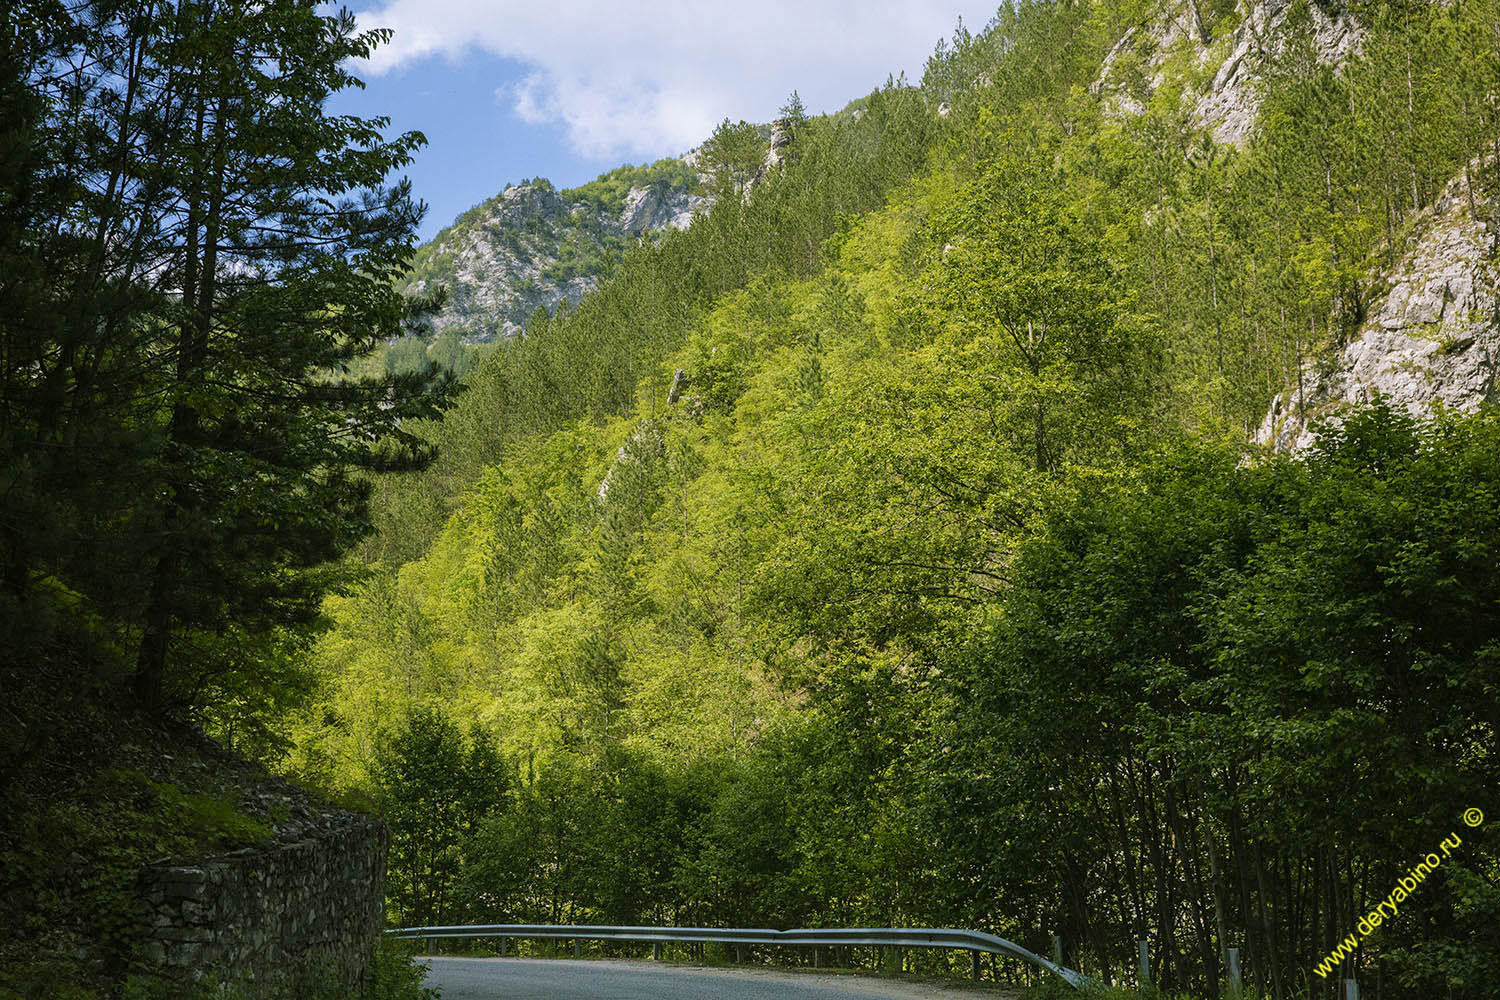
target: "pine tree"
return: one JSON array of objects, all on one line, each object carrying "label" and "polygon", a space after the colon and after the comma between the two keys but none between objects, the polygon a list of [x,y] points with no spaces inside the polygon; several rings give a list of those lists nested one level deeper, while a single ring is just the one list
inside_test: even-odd
[{"label": "pine tree", "polygon": [[[368,482],[358,471],[422,466],[432,455],[407,424],[442,411],[454,389],[434,368],[359,378],[348,376],[350,364],[402,330],[433,302],[403,299],[392,287],[409,263],[420,206],[406,182],[386,184],[425,141],[418,132],[385,139],[385,120],[330,115],[324,106],[332,94],[359,83],[342,67],[388,39],[385,31],[359,32],[349,11],[323,16],[313,4],[280,0],[253,8],[212,0],[197,4],[71,11],[49,63],[32,59],[25,86],[45,111],[36,131],[44,163],[75,180],[72,200],[48,203],[31,227],[67,251],[45,286],[54,307],[7,343],[12,381],[5,400],[16,428],[4,443],[18,465],[32,452],[88,469],[91,501],[107,508],[89,522],[77,517],[73,550],[31,556],[25,545],[7,544],[7,578],[28,580],[48,572],[89,593],[116,592],[107,604],[125,641],[137,641],[135,689],[144,703],[159,708],[189,698],[191,640],[234,626],[262,629],[307,622],[318,611],[320,567],[368,530]],[[99,548],[104,524],[119,535],[120,564],[110,581],[82,555]],[[32,491],[41,507],[78,493],[65,475],[33,477]],[[130,461],[98,462],[100,428],[118,431]]]},{"label": "pine tree", "polygon": [[806,123],[808,118],[804,103],[795,89],[779,110],[779,117],[787,121],[793,132]]},{"label": "pine tree", "polygon": [[741,196],[763,161],[765,146],[755,126],[744,121],[732,124],[726,117],[700,151],[700,165],[712,177],[712,189],[716,198],[723,199]]}]

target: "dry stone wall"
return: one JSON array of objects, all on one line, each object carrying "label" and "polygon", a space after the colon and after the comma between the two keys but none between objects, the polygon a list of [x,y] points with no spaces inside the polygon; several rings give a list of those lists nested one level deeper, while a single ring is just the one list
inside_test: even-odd
[{"label": "dry stone wall", "polygon": [[266,998],[285,992],[288,986],[311,974],[336,974],[345,983],[361,983],[372,946],[383,925],[383,896],[388,841],[385,826],[377,819],[350,813],[336,813],[299,831],[299,836],[189,864],[151,867],[143,875],[141,893],[150,915],[146,957],[158,971],[183,982],[202,982],[212,977],[237,984],[251,996]]}]

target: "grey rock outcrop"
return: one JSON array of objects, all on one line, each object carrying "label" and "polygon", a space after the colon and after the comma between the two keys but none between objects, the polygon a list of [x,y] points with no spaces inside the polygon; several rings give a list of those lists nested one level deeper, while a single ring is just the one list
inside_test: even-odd
[{"label": "grey rock outcrop", "polygon": [[[1241,146],[1248,138],[1259,111],[1259,85],[1269,64],[1286,53],[1294,38],[1288,23],[1298,5],[1292,0],[1261,0],[1252,4],[1230,37],[1231,49],[1205,92],[1196,96],[1193,112],[1194,121],[1210,130],[1216,142]],[[1363,28],[1342,8],[1330,13],[1317,3],[1306,5],[1312,55],[1320,65],[1341,66],[1356,52],[1363,38]]]},{"label": "grey rock outcrop", "polygon": [[[1144,100],[1166,83],[1166,61],[1188,35],[1186,24],[1181,15],[1185,10],[1185,5],[1169,5],[1162,18],[1148,25],[1129,28],[1105,57],[1097,80],[1091,85],[1090,90],[1103,98],[1107,112],[1118,118],[1142,114],[1145,110]],[[1123,68],[1134,59],[1143,60],[1138,80]]]},{"label": "grey rock outcrop", "polygon": [[1497,235],[1493,222],[1480,221],[1482,196],[1462,177],[1451,183],[1437,202],[1418,220],[1418,235],[1403,258],[1387,277],[1385,294],[1370,313],[1357,338],[1332,358],[1304,366],[1300,391],[1295,388],[1276,396],[1256,436],[1257,443],[1283,451],[1300,452],[1313,442],[1310,423],[1319,419],[1337,420],[1340,411],[1372,401],[1377,394],[1421,418],[1439,407],[1468,412],[1496,395],[1496,366],[1500,358],[1500,261],[1496,257]]},{"label": "grey rock outcrop", "polygon": [[691,224],[694,214],[706,206],[709,198],[678,192],[672,192],[654,187],[634,187],[627,194],[624,208],[617,220],[608,220],[617,225],[619,230],[628,236],[639,236],[656,230],[685,228]]},{"label": "grey rock outcrop", "polygon": [[[1481,194],[1460,177],[1414,222],[1409,249],[1383,279],[1384,288],[1357,334],[1346,346],[1302,367],[1297,386],[1275,397],[1255,437],[1259,444],[1292,453],[1307,448],[1314,440],[1312,425],[1379,396],[1421,418],[1443,408],[1470,412],[1496,393],[1496,362],[1500,355],[1500,266],[1496,259],[1497,234],[1475,209],[1485,203]],[[1217,38],[1197,21],[1198,6],[1189,0],[1165,0],[1158,20],[1127,32],[1108,55],[1093,89],[1115,117],[1136,116],[1185,64],[1196,70],[1188,76],[1210,82],[1183,90],[1184,110],[1220,144],[1241,145],[1250,139],[1260,110],[1262,81],[1276,64],[1293,58],[1339,68],[1359,52],[1365,32],[1342,3],[1319,0],[1241,0],[1234,22],[1220,21]]]},{"label": "grey rock outcrop", "polygon": [[466,341],[484,341],[514,337],[538,308],[553,312],[564,303],[574,307],[598,282],[598,261],[644,236],[689,226],[695,214],[711,205],[710,197],[662,183],[629,188],[618,211],[600,209],[587,200],[569,198],[544,180],[509,186],[494,198],[464,216],[419,253],[419,270],[405,290],[415,294],[429,294],[441,284],[449,293],[444,309],[428,320],[433,333],[456,329]]},{"label": "grey rock outcrop", "polygon": [[771,123],[768,147],[764,158],[756,173],[745,185],[744,196],[748,200],[751,190],[784,161],[787,151],[793,143],[794,137],[793,120],[786,118],[777,118]]},{"label": "grey rock outcrop", "polygon": [[[1211,82],[1199,89],[1189,88],[1183,99],[1189,102],[1192,121],[1208,130],[1217,142],[1239,146],[1248,139],[1260,109],[1260,85],[1269,66],[1287,54],[1299,38],[1307,38],[1311,53],[1320,65],[1340,66],[1357,51],[1364,35],[1361,27],[1346,11],[1306,0],[1241,0],[1233,27],[1205,43],[1193,2],[1166,2],[1161,18],[1152,24],[1127,31],[1107,57],[1092,90],[1102,96],[1110,112],[1119,117],[1144,113],[1146,101],[1167,83],[1170,60],[1183,55],[1202,73],[1212,72]],[[1134,77],[1123,68],[1133,61],[1140,67]]]}]

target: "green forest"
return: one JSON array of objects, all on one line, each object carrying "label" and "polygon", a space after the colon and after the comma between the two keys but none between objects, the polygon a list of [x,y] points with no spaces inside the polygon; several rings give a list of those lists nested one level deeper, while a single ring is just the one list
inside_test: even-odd
[{"label": "green forest", "polygon": [[[403,296],[420,208],[397,176],[423,139],[318,111],[350,78],[341,61],[385,40],[300,4],[251,19],[215,2],[154,35],[47,3],[24,4],[1,49],[0,326],[5,348],[0,612],[7,630],[0,800],[14,819],[0,850],[5,905],[43,911],[18,878],[63,827],[36,790],[62,738],[129,704],[132,719],[188,721],[233,752],[383,817],[390,828],[388,924],[541,923],[758,927],[957,927],[994,933],[1047,956],[1061,934],[1065,963],[1106,987],[1202,999],[1225,995],[1225,948],[1239,948],[1248,997],[1332,999],[1343,977],[1377,1000],[1482,1000],[1500,975],[1500,410],[1415,416],[1380,399],[1321,423],[1314,447],[1291,456],[1252,443],[1272,399],[1354,340],[1394,266],[1455,182],[1491,235],[1500,231],[1500,0],[1294,2],[1245,145],[1217,143],[1184,99],[1218,67],[1180,54],[1156,62],[1121,44],[1181,5],[1142,0],[1019,0],[937,46],[920,81],[892,78],[841,115],[793,116],[781,162],[748,188],[736,180],[692,226],[628,248],[576,308],[536,314],[522,336],[475,356],[453,339],[445,365],[392,361],[438,302]],[[1332,966],[1318,963],[1450,835],[1462,843],[1381,928]],[[1363,41],[1340,67],[1315,58],[1311,23],[1334,6],[1362,26]],[[1206,50],[1221,56],[1247,5],[1189,2]],[[968,955],[907,955],[918,972],[968,974]],[[611,205],[645,168],[622,168],[587,195]],[[136,90],[68,71],[91,52]],[[1154,984],[1137,982],[1138,939],[1151,941]],[[1102,74],[1139,106],[1121,114]],[[746,138],[726,120],[720,145]]]}]

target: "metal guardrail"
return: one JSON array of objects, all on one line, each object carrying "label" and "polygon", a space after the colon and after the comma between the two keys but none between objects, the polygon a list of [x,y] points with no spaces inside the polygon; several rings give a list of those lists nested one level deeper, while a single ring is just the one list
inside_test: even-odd
[{"label": "metal guardrail", "polygon": [[387,930],[386,935],[402,939],[490,937],[540,939],[609,940],[656,942],[720,943],[742,945],[851,946],[881,946],[969,950],[977,966],[979,952],[1018,959],[1055,974],[1077,989],[1092,985],[1092,980],[1073,970],[1063,967],[1007,940],[981,932],[953,929],[903,928],[818,928],[793,930],[585,925],[461,925],[457,926],[412,927]]}]

